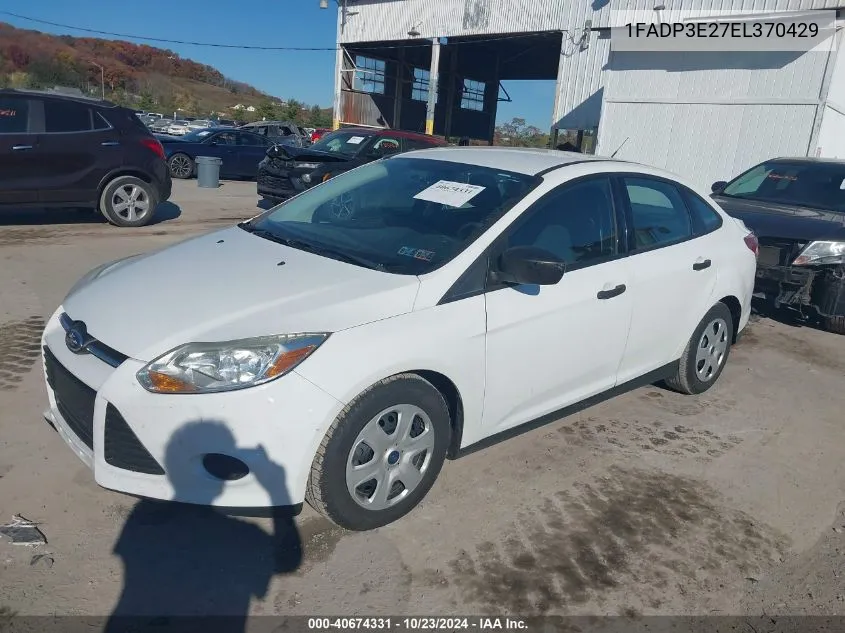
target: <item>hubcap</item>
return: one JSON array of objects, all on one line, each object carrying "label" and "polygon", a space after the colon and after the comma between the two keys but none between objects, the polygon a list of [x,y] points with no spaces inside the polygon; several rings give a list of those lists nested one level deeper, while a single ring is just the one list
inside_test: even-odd
[{"label": "hubcap", "polygon": [[375,511],[391,507],[406,497],[419,485],[430,464],[434,441],[434,430],[429,416],[416,405],[402,404],[384,410],[370,420],[359,433],[349,453],[346,470],[346,482],[349,493],[360,506]]},{"label": "hubcap", "polygon": [[127,184],[116,189],[111,200],[113,210],[115,214],[128,221],[136,221],[141,219],[146,216],[150,209],[150,201],[146,192],[140,187],[136,185]]},{"label": "hubcap", "polygon": [[171,173],[176,177],[185,178],[190,176],[192,170],[190,162],[185,156],[174,156],[170,162]]},{"label": "hubcap", "polygon": [[696,351],[696,363],[695,368],[697,377],[703,382],[711,381],[724,361],[728,346],[728,327],[724,319],[718,318],[709,323],[703,332]]}]

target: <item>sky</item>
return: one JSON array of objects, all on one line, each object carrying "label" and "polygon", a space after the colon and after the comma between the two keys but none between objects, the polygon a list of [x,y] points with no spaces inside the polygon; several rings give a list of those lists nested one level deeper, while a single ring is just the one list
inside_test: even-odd
[{"label": "sky", "polygon": [[[330,10],[320,10],[318,0],[251,0],[247,2],[210,2],[206,0],[145,0],[141,2],[120,0],[31,0],[27,2],[0,3],[0,9],[47,21],[98,30],[180,40],[267,46],[333,47],[336,42],[336,9],[332,1]],[[265,92],[284,99],[294,98],[310,105],[330,106],[333,98],[333,75],[335,56],[334,51],[266,51],[227,49],[151,42],[126,38],[132,41],[170,49],[180,56],[213,66],[230,78],[246,82]],[[513,102],[499,102],[497,121],[502,123],[517,116],[542,129],[550,127],[555,82],[537,81],[533,82],[504,82]],[[0,20],[17,27],[58,34],[99,37],[72,29],[45,25],[0,14]]]}]

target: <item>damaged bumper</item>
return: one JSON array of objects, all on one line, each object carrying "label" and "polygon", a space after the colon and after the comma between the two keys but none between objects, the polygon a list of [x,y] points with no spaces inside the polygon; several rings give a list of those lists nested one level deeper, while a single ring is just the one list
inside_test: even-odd
[{"label": "damaged bumper", "polygon": [[769,266],[759,265],[756,274],[755,293],[761,293],[774,300],[776,306],[786,306],[801,310],[805,308],[811,309],[821,317],[845,316],[845,266]]}]

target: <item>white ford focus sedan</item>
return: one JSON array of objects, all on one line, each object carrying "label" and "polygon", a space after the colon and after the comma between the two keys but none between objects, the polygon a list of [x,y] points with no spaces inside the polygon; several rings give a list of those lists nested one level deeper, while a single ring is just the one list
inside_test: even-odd
[{"label": "white ford focus sedan", "polygon": [[138,496],[239,509],[299,505],[305,500],[341,526],[359,531],[390,523],[411,510],[430,489],[445,460],[584,401],[657,380],[688,395],[704,392],[719,378],[737,335],[748,322],[756,262],[757,238],[693,187],[661,171],[635,164],[555,151],[494,148],[439,148],[397,155],[344,173],[242,224],[96,268],[78,282],[48,323],[42,341],[49,400],[48,419],[104,487]]}]

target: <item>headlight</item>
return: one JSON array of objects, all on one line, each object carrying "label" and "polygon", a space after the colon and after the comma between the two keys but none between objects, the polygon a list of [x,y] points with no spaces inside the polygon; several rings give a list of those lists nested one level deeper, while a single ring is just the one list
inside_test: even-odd
[{"label": "headlight", "polygon": [[179,347],[154,360],[137,373],[138,380],[146,390],[156,393],[180,394],[189,393],[207,393],[237,390],[262,384],[286,374],[304,360],[328,338],[329,333],[303,333],[298,334],[263,337],[216,343],[190,343]]},{"label": "headlight", "polygon": [[294,167],[298,169],[316,169],[320,167],[320,163],[306,162],[295,162]]},{"label": "headlight", "polygon": [[845,263],[845,242],[837,241],[813,241],[808,244],[794,261],[792,265],[809,265],[832,264],[840,264]]}]

